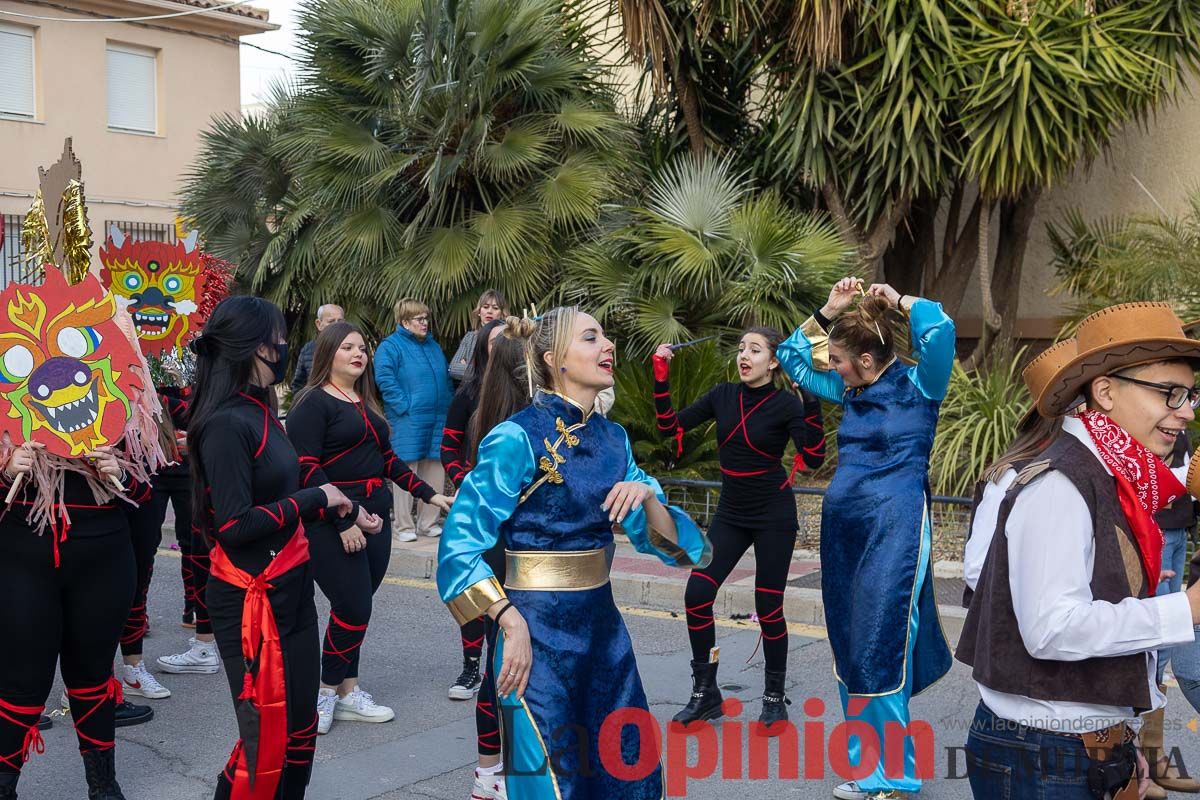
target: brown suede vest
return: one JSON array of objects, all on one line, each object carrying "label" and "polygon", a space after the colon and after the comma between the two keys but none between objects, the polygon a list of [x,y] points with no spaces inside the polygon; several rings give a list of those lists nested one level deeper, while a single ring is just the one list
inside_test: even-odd
[{"label": "brown suede vest", "polygon": [[[1094,565],[1090,587],[1093,599],[1116,604],[1129,597],[1145,598],[1149,592],[1136,543],[1119,505],[1114,480],[1090,450],[1074,436],[1065,432],[1036,460],[1022,470],[1001,505],[997,528],[961,633],[955,658],[973,667],[973,679],[995,691],[1049,701],[1061,701],[1127,707],[1142,711],[1151,706],[1145,653],[1071,661],[1044,660],[1032,657],[1024,646],[1013,607],[1010,585],[1006,524],[1016,498],[1038,475],[1053,469],[1067,477],[1083,497],[1091,514],[1094,540]],[[1045,522],[1038,535],[1055,535],[1055,509],[1044,509],[1039,518]]]}]

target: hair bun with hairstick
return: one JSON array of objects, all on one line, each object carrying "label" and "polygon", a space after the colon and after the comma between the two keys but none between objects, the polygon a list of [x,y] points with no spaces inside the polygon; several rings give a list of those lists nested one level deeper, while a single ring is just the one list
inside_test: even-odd
[{"label": "hair bun with hairstick", "polygon": [[531,319],[514,316],[510,316],[506,318],[503,330],[504,334],[509,338],[515,338],[528,339],[532,336],[536,329],[536,323]]}]

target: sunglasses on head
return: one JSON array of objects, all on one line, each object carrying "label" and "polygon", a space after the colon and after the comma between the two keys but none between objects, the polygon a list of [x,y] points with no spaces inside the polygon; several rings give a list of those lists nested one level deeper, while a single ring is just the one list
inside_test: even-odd
[{"label": "sunglasses on head", "polygon": [[1181,409],[1186,402],[1193,409],[1200,408],[1200,388],[1194,387],[1188,387],[1176,384],[1169,384],[1150,382],[1134,378],[1114,372],[1111,377],[1160,392],[1166,395],[1166,403],[1169,409],[1176,410]]}]

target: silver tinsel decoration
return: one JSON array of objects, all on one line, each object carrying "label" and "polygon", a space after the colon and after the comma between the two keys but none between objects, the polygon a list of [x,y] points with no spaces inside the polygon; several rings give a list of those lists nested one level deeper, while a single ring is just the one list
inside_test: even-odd
[{"label": "silver tinsel decoration", "polygon": [[148,357],[151,375],[155,385],[161,387],[173,386],[181,388],[191,384],[194,378],[195,364],[195,356],[189,349],[185,348],[180,352],[174,350],[165,355]]}]

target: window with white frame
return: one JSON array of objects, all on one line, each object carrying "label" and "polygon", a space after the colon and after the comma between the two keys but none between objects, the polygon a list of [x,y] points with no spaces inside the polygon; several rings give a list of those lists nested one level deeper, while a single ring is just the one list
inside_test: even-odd
[{"label": "window with white frame", "polygon": [[35,29],[31,28],[0,23],[0,77],[0,116],[34,119],[36,111],[34,44]]},{"label": "window with white frame", "polygon": [[115,130],[152,134],[157,132],[157,51],[133,46],[108,42],[107,47],[107,102],[108,128]]}]

